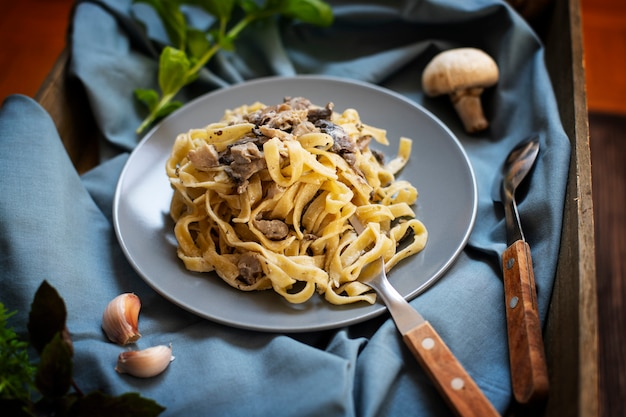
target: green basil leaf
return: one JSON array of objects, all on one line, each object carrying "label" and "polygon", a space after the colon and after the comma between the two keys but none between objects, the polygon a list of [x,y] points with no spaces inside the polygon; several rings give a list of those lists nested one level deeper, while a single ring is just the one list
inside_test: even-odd
[{"label": "green basil leaf", "polygon": [[187,82],[187,73],[190,68],[190,63],[185,53],[178,49],[170,47],[165,47],[162,52],[160,57],[159,72],[159,86],[161,89],[163,95],[175,95]]},{"label": "green basil leaf", "polygon": [[283,8],[279,12],[288,17],[299,20],[303,22],[321,26],[328,26],[332,24],[333,20],[333,14],[332,9],[328,4],[321,0],[282,0]]},{"label": "green basil leaf", "polygon": [[56,290],[48,282],[44,280],[38,289],[35,295],[32,303],[27,327],[28,329],[31,343],[37,352],[41,354],[44,348],[53,338],[56,334],[65,331],[67,313],[65,303]]},{"label": "green basil leaf", "polygon": [[185,17],[179,7],[179,0],[134,0],[134,3],[143,3],[152,7],[156,12],[160,18],[166,32],[170,40],[171,44],[180,49],[184,49],[186,42],[186,33],[187,25]]},{"label": "green basil leaf", "polygon": [[206,32],[200,30],[194,29],[189,29],[187,32],[187,49],[189,56],[190,60],[194,58],[200,59],[212,46],[210,41]]},{"label": "green basil leaf", "polygon": [[144,103],[149,110],[151,112],[155,110],[158,104],[159,100],[159,96],[157,91],[153,89],[135,89],[134,92],[135,97],[140,101]]},{"label": "green basil leaf", "polygon": [[178,101],[170,101],[165,105],[160,108],[155,114],[155,118],[158,119],[162,118],[172,113],[183,105],[182,102]]},{"label": "green basil leaf", "polygon": [[64,396],[69,390],[71,386],[73,369],[72,354],[59,331],[44,348],[41,353],[40,362],[35,377],[35,384],[40,393],[45,397],[52,398],[59,398]]},{"label": "green basil leaf", "polygon": [[241,7],[246,14],[248,14],[253,15],[258,13],[261,11],[261,7],[259,6],[255,0],[239,0],[238,2],[240,7]]},{"label": "green basil leaf", "polygon": [[235,37],[226,35],[227,36],[220,36],[219,42],[221,49],[225,50],[226,51],[234,51],[235,49],[235,41],[236,35]]}]

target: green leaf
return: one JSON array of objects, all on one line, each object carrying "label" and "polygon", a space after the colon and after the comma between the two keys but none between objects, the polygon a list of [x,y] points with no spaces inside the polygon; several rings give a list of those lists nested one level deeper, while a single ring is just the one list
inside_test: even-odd
[{"label": "green leaf", "polygon": [[[30,390],[32,386],[32,379],[35,372],[35,367],[31,365],[27,350],[29,345],[24,341],[20,340],[14,330],[8,327],[8,320],[15,312],[8,313],[2,303],[0,303],[0,401],[7,400],[6,407],[12,407],[19,403],[24,403],[30,399]],[[4,409],[3,405],[0,409]]]},{"label": "green leaf", "polygon": [[226,51],[234,51],[235,49],[235,42],[234,42],[236,37],[227,35],[223,35],[225,36],[220,36],[219,43],[221,48]]},{"label": "green leaf", "polygon": [[252,15],[257,14],[262,10],[255,0],[238,0],[239,5],[246,14]]},{"label": "green leaf", "polygon": [[202,8],[210,14],[221,20],[228,20],[230,17],[235,4],[235,0],[181,0],[182,3],[187,4],[194,5],[198,6]]},{"label": "green leaf", "polygon": [[153,89],[136,89],[134,91],[135,97],[139,100],[144,103],[149,110],[151,112],[155,110],[158,104],[159,100],[159,96],[157,91]]},{"label": "green leaf", "polygon": [[321,26],[328,26],[332,24],[333,20],[333,14],[332,9],[328,4],[321,0],[281,0],[282,8],[279,12],[287,17],[299,20],[303,22]]},{"label": "green leaf", "polygon": [[63,300],[58,293],[48,282],[44,280],[38,289],[34,297],[29,315],[28,328],[31,343],[38,353],[41,353],[46,345],[51,341],[56,334],[64,331],[66,326],[66,320],[67,314],[65,304]]},{"label": "green leaf", "polygon": [[207,33],[203,31],[195,29],[189,29],[187,32],[187,51],[190,59],[194,58],[198,59],[204,55],[212,46]]},{"label": "green leaf", "polygon": [[186,37],[187,23],[184,15],[180,9],[178,0],[134,0],[134,3],[143,3],[152,7],[158,15],[170,40],[171,44],[180,49],[185,49]]},{"label": "green leaf", "polygon": [[51,398],[59,398],[65,396],[71,387],[73,370],[72,353],[63,338],[59,331],[48,344],[44,348],[41,354],[41,360],[38,366],[35,378],[35,385],[39,391],[44,397]]},{"label": "green leaf", "polygon": [[156,112],[155,117],[158,119],[162,118],[172,113],[179,108],[182,107],[183,103],[179,101],[170,101],[163,106]]},{"label": "green leaf", "polygon": [[163,96],[170,95],[174,95],[187,83],[187,73],[190,67],[190,63],[185,53],[181,50],[170,47],[165,47],[161,54],[159,69],[159,83]]},{"label": "green leaf", "polygon": [[75,402],[69,413],[70,417],[88,416],[93,417],[107,417],[111,416],[120,417],[133,417],[138,416],[147,417],[158,416],[166,409],[152,400],[141,397],[138,393],[128,393],[115,397],[97,391],[88,394]]},{"label": "green leaf", "polygon": [[[172,41],[173,46],[167,46],[161,53],[158,76],[161,93],[156,100],[153,93],[140,90],[135,91],[136,97],[148,105],[150,113],[135,131],[138,135],[158,119],[178,108],[178,104],[168,104],[181,88],[195,80],[199,72],[220,49],[233,50],[237,36],[254,21],[276,15],[280,15],[318,25],[330,25],[333,20],[332,8],[322,0],[268,0],[263,1],[250,0],[133,0],[153,6],[165,26],[170,28],[172,39],[177,38],[176,42]],[[187,26],[180,7],[183,3],[200,7],[217,19],[218,23],[204,33]],[[231,25],[230,19],[236,14],[239,20]],[[235,5],[242,9],[234,13]],[[184,28],[184,35],[179,33]]]}]

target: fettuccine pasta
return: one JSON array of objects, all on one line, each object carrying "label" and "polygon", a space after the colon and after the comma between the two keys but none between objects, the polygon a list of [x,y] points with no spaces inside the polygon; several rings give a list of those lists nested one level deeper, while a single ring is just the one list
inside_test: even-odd
[{"label": "fettuccine pasta", "polygon": [[[400,138],[398,156],[384,165],[380,154],[369,148],[371,139],[388,146],[386,131],[363,123],[357,111],[349,108],[342,113],[334,112],[332,102],[321,108],[304,98],[286,98],[283,103],[272,106],[257,103],[227,110],[222,119],[203,128],[190,130],[177,136],[166,169],[173,191],[170,212],[178,245],[178,255],[188,270],[200,272],[214,271],[229,285],[244,291],[272,289],[292,303],[305,303],[316,291],[332,304],[344,304],[360,301],[375,302],[375,294],[358,279],[363,267],[382,256],[388,271],[401,260],[422,250],[427,241],[427,231],[411,208],[418,196],[416,188],[408,182],[394,177],[405,166],[411,151],[411,139]],[[355,215],[367,228],[358,235],[349,221]]]}]

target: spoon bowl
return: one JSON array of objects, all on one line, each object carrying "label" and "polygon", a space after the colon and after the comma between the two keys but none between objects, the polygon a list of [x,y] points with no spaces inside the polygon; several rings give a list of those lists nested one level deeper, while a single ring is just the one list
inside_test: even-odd
[{"label": "spoon bowl", "polygon": [[539,137],[535,135],[518,144],[509,154],[503,166],[502,199],[506,202],[508,198],[514,199],[515,191],[533,167],[539,151]]},{"label": "spoon bowl", "polygon": [[525,240],[521,227],[515,194],[518,187],[533,167],[539,151],[539,139],[537,135],[533,135],[518,144],[509,154],[502,168],[502,177],[500,190],[500,194],[505,210],[505,217],[507,232],[507,242],[509,245],[518,240]]}]

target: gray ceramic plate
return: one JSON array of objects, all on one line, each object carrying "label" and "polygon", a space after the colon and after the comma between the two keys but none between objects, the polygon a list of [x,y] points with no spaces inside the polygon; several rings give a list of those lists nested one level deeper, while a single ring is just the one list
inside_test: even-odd
[{"label": "gray ceramic plate", "polygon": [[365,123],[387,130],[390,146],[375,146],[390,158],[396,155],[398,137],[407,136],[414,140],[411,160],[398,177],[412,182],[418,188],[419,196],[415,211],[430,232],[426,248],[420,253],[400,263],[390,273],[390,281],[407,300],[413,298],[426,289],[445,273],[465,246],[475,221],[477,204],[477,193],[475,177],[465,151],[450,130],[426,110],[396,93],[369,84],[342,79],[317,76],[297,76],[260,79],[213,92],[191,102],[163,121],[144,138],[130,156],[117,185],[113,209],[114,225],[119,242],[130,263],[149,285],[172,302],[206,319],[241,328],[275,332],[296,332],[328,329],[356,323],[375,317],[385,311],[382,304],[369,305],[362,303],[344,306],[330,305],[318,294],[302,305],[291,305],[272,291],[244,292],[233,289],[212,273],[193,273],[186,270],[176,254],[177,245],[172,230],[173,224],[169,217],[169,204],[172,193],[164,167],[177,134],[219,120],[225,109],[260,101],[269,105],[279,103],[286,96],[304,96],[320,106],[332,101],[337,111],[355,107]]}]

